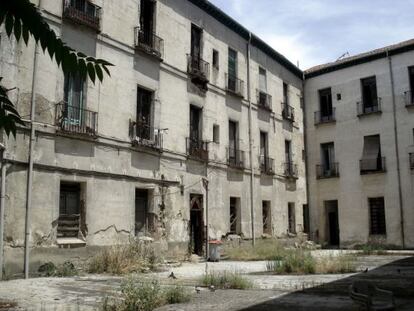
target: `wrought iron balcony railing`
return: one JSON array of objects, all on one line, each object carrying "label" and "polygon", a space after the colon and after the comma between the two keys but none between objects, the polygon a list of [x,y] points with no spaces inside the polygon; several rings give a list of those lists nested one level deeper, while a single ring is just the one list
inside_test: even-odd
[{"label": "wrought iron balcony railing", "polygon": [[233,168],[244,169],[245,166],[244,161],[244,151],[228,147],[227,150],[227,164],[231,167]]},{"label": "wrought iron balcony railing", "polygon": [[314,113],[315,125],[334,122],[336,121],[336,115],[335,117],[336,109],[334,108],[332,108],[332,112],[330,114],[324,113],[321,112],[323,111],[317,111]]},{"label": "wrought iron balcony railing", "polygon": [[225,75],[226,83],[226,90],[238,96],[243,97],[244,95],[244,81],[243,81],[235,76],[234,75],[230,75],[226,73]]},{"label": "wrought iron balcony railing", "polygon": [[208,146],[208,142],[195,139],[191,138],[187,137],[189,138],[186,138],[186,148],[188,157],[202,161],[203,161],[207,162],[209,157]]},{"label": "wrought iron balcony railing", "polygon": [[414,153],[410,153],[409,156],[410,168],[413,169],[414,169]]},{"label": "wrought iron balcony railing", "polygon": [[99,32],[100,28],[101,8],[98,6],[86,0],[64,0],[63,5],[63,17],[73,21],[74,22],[82,24],[91,28]]},{"label": "wrought iron balcony railing", "polygon": [[268,157],[264,155],[260,155],[262,156],[259,156],[259,160],[260,170],[262,174],[265,174],[272,175],[275,173],[274,166],[274,159]]},{"label": "wrought iron balcony railing", "polygon": [[257,89],[257,103],[259,107],[270,111],[272,110],[271,105],[272,100],[272,96],[261,90]]},{"label": "wrought iron balcony railing", "polygon": [[294,108],[289,105],[286,103],[282,103],[282,116],[283,118],[292,122],[294,121],[295,117],[294,112]]},{"label": "wrought iron balcony railing", "polygon": [[357,115],[359,116],[368,115],[366,114],[380,113],[382,112],[381,107],[381,98],[377,97],[373,102],[368,104],[363,102],[364,101],[358,102],[357,103]]},{"label": "wrought iron balcony railing", "polygon": [[163,147],[163,134],[161,130],[150,126],[150,125],[144,122],[137,122],[130,120],[129,131],[130,137],[133,145],[136,146],[146,147],[154,149],[161,151]]},{"label": "wrought iron balcony railing", "polygon": [[405,105],[407,107],[414,107],[414,92],[412,91],[406,91],[405,93],[404,91],[404,95]]},{"label": "wrought iron balcony railing", "polygon": [[155,34],[151,32],[143,30],[136,26],[135,31],[135,48],[143,51],[160,59],[164,58],[163,57],[164,51],[164,40]]},{"label": "wrought iron balcony railing", "polygon": [[290,161],[291,162],[287,162],[283,163],[284,175],[285,176],[291,178],[297,178],[298,176],[298,172],[297,165]]},{"label": "wrought iron balcony railing", "polygon": [[385,157],[377,157],[379,158],[367,159],[361,159],[360,162],[360,172],[361,174],[365,174],[381,172],[385,172],[386,170],[386,164]]},{"label": "wrought iron balcony railing", "polygon": [[328,165],[325,164],[321,165],[316,165],[316,175],[317,179],[339,177],[339,164],[337,163],[331,163]]},{"label": "wrought iron balcony railing", "polygon": [[192,54],[187,54],[187,71],[193,78],[198,80],[203,83],[207,83],[209,81],[210,71],[210,64],[199,57],[191,55]]},{"label": "wrought iron balcony railing", "polygon": [[96,136],[98,131],[98,113],[96,112],[74,106],[69,105],[63,102],[56,105],[55,119],[56,125],[60,131],[69,133],[85,135],[92,136]]}]

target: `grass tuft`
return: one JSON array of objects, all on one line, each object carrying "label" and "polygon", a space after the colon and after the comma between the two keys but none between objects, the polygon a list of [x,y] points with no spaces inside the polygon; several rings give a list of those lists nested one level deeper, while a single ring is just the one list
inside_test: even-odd
[{"label": "grass tuft", "polygon": [[152,246],[141,242],[133,242],[123,245],[116,245],[106,248],[92,258],[89,262],[88,271],[91,273],[107,273],[119,275],[137,272],[146,272],[154,269],[157,263],[157,258]]},{"label": "grass tuft", "polygon": [[271,260],[278,260],[284,257],[286,252],[284,248],[277,240],[273,239],[267,239],[263,240],[258,240],[254,248],[251,244],[243,244],[239,246],[231,246],[229,245],[224,247],[224,252],[229,260],[244,261],[248,261]]},{"label": "grass tuft", "polygon": [[226,272],[213,272],[206,274],[202,277],[201,281],[204,286],[213,286],[218,289],[239,289],[243,290],[252,288],[253,286],[252,282],[247,279],[240,274],[235,272],[230,272],[224,271]]}]

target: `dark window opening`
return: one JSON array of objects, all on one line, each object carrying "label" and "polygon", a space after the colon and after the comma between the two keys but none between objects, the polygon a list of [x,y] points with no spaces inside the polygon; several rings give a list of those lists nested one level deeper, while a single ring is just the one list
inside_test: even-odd
[{"label": "dark window opening", "polygon": [[190,219],[189,228],[190,242],[189,246],[191,254],[196,254],[200,256],[203,254],[204,236],[205,227],[204,229],[203,206],[203,196],[198,194],[190,194]]},{"label": "dark window opening", "polygon": [[260,155],[266,157],[268,157],[268,136],[266,132],[262,132],[261,130],[260,135]]},{"label": "dark window opening", "polygon": [[333,115],[332,100],[332,96],[331,89],[329,88],[327,89],[321,90],[319,91],[320,103],[320,107],[321,119],[328,118]]},{"label": "dark window opening", "polygon": [[193,61],[202,59],[201,58],[201,47],[202,33],[202,29],[193,24],[192,23],[191,30],[191,55],[193,59]]},{"label": "dark window opening", "polygon": [[409,76],[410,90],[409,94],[410,104],[414,104],[414,67],[409,67]]},{"label": "dark window opening", "polygon": [[148,46],[152,46],[153,39],[152,37],[154,33],[154,18],[155,6],[155,2],[150,0],[141,0],[140,5],[140,28],[143,34],[141,39],[143,40],[142,44],[143,43],[147,44]]},{"label": "dark window opening", "polygon": [[379,111],[379,102],[377,94],[377,92],[376,77],[370,77],[361,80],[362,94],[362,113],[367,113]]},{"label": "dark window opening", "polygon": [[378,198],[369,198],[370,218],[370,234],[373,235],[385,235],[386,233],[386,222],[385,217],[384,200],[383,196]]},{"label": "dark window opening", "polygon": [[321,152],[323,169],[324,171],[328,171],[332,170],[333,167],[335,162],[335,158],[334,143],[332,142],[328,143],[321,144]]},{"label": "dark window opening", "polygon": [[137,103],[136,126],[136,136],[140,138],[150,140],[152,137],[152,119],[151,121],[152,112],[153,92],[142,88],[138,87],[137,92]]},{"label": "dark window opening", "polygon": [[294,234],[296,233],[296,229],[295,210],[295,203],[291,202],[289,202],[288,205],[288,232],[292,234]]},{"label": "dark window opening", "polygon": [[271,202],[269,201],[262,201],[262,215],[263,233],[265,234],[272,235],[272,231],[271,212]]},{"label": "dark window opening", "polygon": [[135,235],[137,236],[141,234],[147,234],[149,231],[149,211],[148,213],[149,207],[149,191],[145,189],[136,189],[135,192]]},{"label": "dark window opening", "polygon": [[340,242],[340,235],[339,220],[338,205],[338,201],[336,200],[332,200],[328,201],[324,201],[326,222],[326,240],[329,244],[330,245],[335,246],[339,246]]},{"label": "dark window opening", "polygon": [[220,129],[219,125],[215,124],[213,126],[213,142],[218,144],[219,142],[220,144]]},{"label": "dark window opening", "polygon": [[360,167],[361,173],[365,173],[381,171],[385,171],[385,158],[381,155],[380,135],[374,135],[370,136],[364,136],[364,145],[363,154],[362,158],[360,162]]},{"label": "dark window opening", "polygon": [[237,162],[236,156],[237,154],[238,146],[238,142],[237,138],[238,134],[238,123],[230,120],[229,123],[229,161],[235,163]]},{"label": "dark window opening", "polygon": [[260,67],[259,68],[259,87],[260,91],[267,92],[267,83],[266,70]]},{"label": "dark window opening", "polygon": [[230,197],[230,233],[235,234],[240,234],[241,232],[241,228],[240,207],[240,199],[235,197]]},{"label": "dark window opening", "polygon": [[235,92],[237,89],[237,51],[234,50],[230,48],[228,50],[228,89]]},{"label": "dark window opening", "polygon": [[292,154],[291,145],[291,141],[287,140],[285,140],[285,162],[287,163],[291,163],[292,161]]},{"label": "dark window opening", "polygon": [[219,69],[219,52],[217,50],[213,49],[213,57],[212,61],[213,67],[214,68],[217,70]]},{"label": "dark window opening", "polygon": [[289,99],[288,88],[288,84],[284,82],[283,83],[283,104],[288,105],[289,105]]},{"label": "dark window opening", "polygon": [[339,93],[337,93],[337,99],[339,102],[342,98],[341,94]]},{"label": "dark window opening", "polygon": [[201,116],[202,110],[199,108],[192,105],[190,105],[190,139],[197,142],[201,140]]}]

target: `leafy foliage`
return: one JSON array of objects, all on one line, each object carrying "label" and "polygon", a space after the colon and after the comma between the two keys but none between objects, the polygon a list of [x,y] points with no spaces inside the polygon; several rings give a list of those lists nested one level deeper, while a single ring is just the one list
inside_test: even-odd
[{"label": "leafy foliage", "polygon": [[[7,36],[10,37],[14,36],[18,42],[21,38],[27,46],[30,37],[33,37],[37,44],[39,43],[44,53],[47,52],[52,60],[54,59],[58,66],[62,68],[63,72],[71,74],[78,75],[83,78],[89,77],[94,84],[96,80],[103,81],[103,71],[110,77],[110,70],[107,68],[114,65],[105,60],[92,57],[76,51],[69,47],[59,38],[56,35],[38,11],[35,5],[28,0],[6,0],[0,2],[0,26],[4,23]],[[3,127],[8,137],[11,132],[15,137],[16,133],[16,124],[25,125],[19,114],[14,107],[7,95],[7,91],[4,87],[0,85],[0,129]],[[0,83],[2,78],[0,76]]]}]

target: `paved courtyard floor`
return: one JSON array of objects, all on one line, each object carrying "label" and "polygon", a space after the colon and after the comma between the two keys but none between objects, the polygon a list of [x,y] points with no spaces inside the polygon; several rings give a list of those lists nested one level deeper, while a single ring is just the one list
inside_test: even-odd
[{"label": "paved courtyard floor", "polygon": [[[177,278],[176,282],[188,287],[194,293],[189,303],[161,307],[159,311],[213,310],[217,311],[238,310],[254,311],[265,310],[313,310],[317,311],[326,310],[358,310],[348,296],[348,288],[354,279],[369,279],[380,287],[394,292],[399,310],[414,310],[414,257],[402,255],[387,255],[385,256],[369,256],[359,257],[358,262],[360,272],[351,274],[313,275],[300,276],[296,275],[274,275],[262,274],[266,269],[266,262],[237,262],[225,261],[214,263],[185,263],[179,267],[171,268],[165,272],[146,274],[141,277],[148,279],[158,278],[164,286],[172,283],[168,276],[173,271]],[[104,275],[86,275],[77,277],[65,278],[37,278],[26,280],[13,280],[0,282],[0,301],[4,300],[16,302],[19,308],[29,310],[97,310],[101,301],[104,297],[117,295],[122,278]],[[214,292],[203,290],[197,294],[193,288],[204,273],[210,271],[236,271],[243,274],[254,283],[254,290],[218,290]],[[369,272],[363,272],[367,267]]]}]

